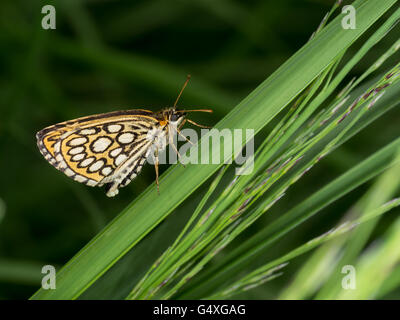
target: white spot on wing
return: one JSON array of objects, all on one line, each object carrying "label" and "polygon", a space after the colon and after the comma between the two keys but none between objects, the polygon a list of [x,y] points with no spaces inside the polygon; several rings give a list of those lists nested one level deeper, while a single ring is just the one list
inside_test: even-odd
[{"label": "white spot on wing", "polygon": [[128,144],[133,142],[134,138],[134,134],[129,132],[121,134],[118,138],[118,142],[122,144]]},{"label": "white spot on wing", "polygon": [[115,160],[115,165],[118,166],[124,161],[128,158],[127,157],[125,154],[120,154]]},{"label": "white spot on wing", "polygon": [[75,174],[74,171],[73,171],[69,168],[67,168],[64,172],[66,175],[71,177],[72,176]]},{"label": "white spot on wing", "polygon": [[95,172],[99,170],[103,167],[105,163],[103,159],[99,159],[101,160],[98,160],[90,166],[88,170],[91,172]]},{"label": "white spot on wing", "polygon": [[58,163],[58,168],[61,169],[67,168],[67,165],[65,161],[60,161],[62,162]]},{"label": "white spot on wing", "polygon": [[90,165],[95,159],[94,157],[89,157],[91,158],[88,158],[79,163],[79,167],[86,167]]},{"label": "white spot on wing", "polygon": [[76,175],[74,178],[74,180],[75,180],[81,183],[85,183],[87,180],[86,178],[80,175]]},{"label": "white spot on wing", "polygon": [[89,179],[88,180],[86,183],[88,186],[92,186],[93,187],[97,185],[97,182],[95,180]]},{"label": "white spot on wing", "polygon": [[78,161],[82,160],[85,156],[85,154],[83,153],[78,154],[74,155],[71,159],[73,161]]},{"label": "white spot on wing", "polygon": [[99,137],[93,144],[93,151],[96,152],[100,153],[103,152],[111,145],[112,142],[113,141],[108,138],[104,137]]},{"label": "white spot on wing", "polygon": [[54,151],[59,152],[60,152],[60,148],[61,144],[60,141],[57,141],[54,146]]},{"label": "white spot on wing", "polygon": [[108,176],[112,171],[112,167],[108,166],[107,166],[103,168],[101,172],[103,174],[101,175]]},{"label": "white spot on wing", "polygon": [[69,150],[68,153],[71,155],[75,155],[80,153],[84,151],[84,147],[76,147],[74,148]]},{"label": "white spot on wing", "polygon": [[120,147],[116,149],[112,149],[114,150],[110,151],[110,155],[111,157],[115,157],[119,155],[122,150],[122,148]]},{"label": "white spot on wing", "polygon": [[119,132],[122,128],[122,126],[118,124],[115,124],[107,126],[107,128],[108,132],[113,133]]},{"label": "white spot on wing", "polygon": [[71,140],[70,140],[68,144],[71,146],[79,146],[86,143],[89,140],[85,137],[78,137],[80,138],[75,138]]},{"label": "white spot on wing", "polygon": [[79,132],[80,134],[85,135],[91,135],[96,133],[96,130],[94,128],[90,128],[88,129],[84,129]]}]

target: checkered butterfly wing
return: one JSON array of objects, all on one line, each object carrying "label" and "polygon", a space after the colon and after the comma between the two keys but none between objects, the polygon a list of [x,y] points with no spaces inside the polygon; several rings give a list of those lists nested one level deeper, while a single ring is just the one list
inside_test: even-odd
[{"label": "checkered butterfly wing", "polygon": [[107,186],[107,196],[113,196],[118,193],[118,188],[126,186],[140,171],[145,162],[152,143],[147,137],[148,132],[159,124],[153,112],[145,110],[132,110],[130,111],[121,111],[85,117],[57,124],[46,128],[37,133],[37,144],[45,159],[57,169],[63,172],[72,179],[90,186]]}]

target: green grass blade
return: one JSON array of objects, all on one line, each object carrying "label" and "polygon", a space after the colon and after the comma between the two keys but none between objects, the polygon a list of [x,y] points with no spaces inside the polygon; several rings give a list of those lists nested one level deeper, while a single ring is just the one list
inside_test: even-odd
[{"label": "green grass blade", "polygon": [[[199,278],[192,282],[190,287],[178,298],[193,298],[192,294],[200,297],[206,292],[210,292],[219,285],[239,272],[244,265],[248,264],[270,247],[270,245],[276,241],[282,236],[310,217],[342,196],[348,193],[365,182],[373,178],[387,168],[393,165],[391,162],[400,143],[399,138],[389,145],[362,162],[329,184],[283,215],[278,219],[233,250],[219,262],[204,272]],[[364,119],[365,122],[361,125],[350,129],[347,136],[344,141],[350,138],[371,122],[384,113],[400,103],[398,95],[400,88],[400,81],[392,86],[390,93],[389,93],[376,103],[377,108]]]},{"label": "green grass blade", "polygon": [[[334,298],[342,288],[340,278],[344,276],[340,272],[341,266],[349,264],[352,258],[355,261],[359,253],[357,248],[361,248],[365,245],[365,241],[368,237],[375,226],[379,221],[379,217],[358,228],[353,232],[336,240],[324,245],[315,252],[300,269],[294,280],[280,295],[280,299],[305,299],[311,296],[316,289],[319,288],[329,279],[330,286],[318,294],[317,298],[326,299],[329,292],[330,298]],[[390,200],[394,196],[400,182],[392,177],[400,175],[400,160],[396,165],[384,172],[356,204],[349,209],[347,216],[353,216],[377,207]],[[338,260],[339,252],[344,251],[346,253],[340,253],[341,258]]]},{"label": "green grass blade", "polygon": [[254,257],[258,256],[266,250],[277,240],[301,223],[334,201],[380,173],[394,164],[393,159],[400,145],[400,137],[393,142],[376,153],[329,184],[289,211],[271,226],[264,229],[248,240],[241,246],[225,257],[223,261],[212,268],[192,285],[188,291],[178,298],[197,298],[205,293],[210,292],[228,279],[246,265],[251,262]]},{"label": "green grass blade", "polygon": [[[299,256],[308,252],[324,243],[352,230],[360,225],[375,219],[381,215],[400,205],[400,198],[396,198],[374,209],[367,210],[362,217],[354,220],[350,220],[345,222],[339,226],[330,230],[322,235],[315,238],[300,246],[286,254],[268,263],[248,274],[238,281],[231,284],[225,289],[210,296],[206,297],[206,299],[221,299],[232,294],[238,293],[240,287],[244,287],[244,289],[248,288],[249,284],[251,285],[250,289],[263,283],[262,278],[272,270],[276,268],[281,268],[286,265],[289,261]],[[394,261],[399,260],[400,255],[398,249],[395,254],[392,255],[391,266],[394,264]],[[367,270],[362,270],[365,271],[363,275],[366,279],[363,286],[368,288],[368,279]],[[384,245],[390,247],[392,253],[395,247],[393,241]],[[396,239],[398,240],[400,234],[398,226],[397,226]],[[371,259],[374,264],[378,261],[382,261],[382,259]],[[378,273],[382,273],[379,268],[372,268]],[[400,220],[397,220],[397,225],[398,225]],[[381,257],[383,252],[380,252]]]},{"label": "green grass blade", "polygon": [[365,255],[361,257],[360,262],[355,265],[355,269],[357,274],[356,290],[342,290],[335,298],[340,300],[347,299],[355,300],[359,299],[363,300],[376,298],[376,293],[386,279],[391,279],[392,271],[400,262],[400,251],[398,247],[400,239],[400,220],[398,217],[394,222],[379,244],[375,247],[371,248]]}]

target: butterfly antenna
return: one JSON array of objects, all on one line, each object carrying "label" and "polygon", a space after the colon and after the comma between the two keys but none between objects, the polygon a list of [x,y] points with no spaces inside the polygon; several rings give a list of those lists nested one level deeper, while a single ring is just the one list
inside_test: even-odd
[{"label": "butterfly antenna", "polygon": [[205,128],[208,129],[212,127],[201,125],[189,119],[187,119],[188,122],[192,124],[201,128]]},{"label": "butterfly antenna", "polygon": [[173,109],[175,109],[178,102],[183,92],[189,81],[191,77],[191,75],[187,75],[187,78],[177,98],[173,106]]},{"label": "butterfly antenna", "polygon": [[197,109],[195,110],[178,110],[178,112],[186,112],[184,113],[189,112],[206,112],[211,113],[214,111],[210,109]]}]

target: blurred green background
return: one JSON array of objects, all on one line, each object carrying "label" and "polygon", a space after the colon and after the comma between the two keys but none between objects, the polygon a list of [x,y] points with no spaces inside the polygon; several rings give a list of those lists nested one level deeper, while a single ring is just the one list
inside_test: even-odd
[{"label": "blurred green background", "polygon": [[[90,188],[72,181],[49,165],[37,150],[35,136],[36,132],[48,125],[86,115],[124,109],[143,108],[155,110],[172,105],[188,73],[193,77],[180,102],[182,107],[208,107],[216,111],[211,115],[196,114],[194,120],[212,126],[303,45],[332,6],[334,0],[284,0],[276,1],[254,0],[249,1],[227,0],[148,0],[144,1],[100,0],[61,0],[57,1],[3,0],[0,4],[0,166],[1,170],[0,201],[0,299],[26,299],[40,286],[42,265],[62,266],[137,195],[155,180],[154,168],[148,165],[137,179],[121,191],[117,198],[108,199],[101,188]],[[269,216],[250,228],[247,234],[253,234],[283,208],[288,208],[399,135],[400,111],[392,110],[331,155],[302,180],[301,186],[295,186]],[[167,246],[189,217],[201,194],[201,188],[196,196],[191,197],[92,287],[82,298],[122,298],[132,287],[136,280]],[[333,226],[368,187],[364,186],[329,207],[299,228],[298,232],[278,244],[271,256],[288,250]],[[289,266],[282,277],[240,297],[254,299],[270,298],[287,283],[302,260],[298,259]],[[42,30],[41,25],[41,7],[52,3],[56,9],[56,30]],[[366,68],[392,43],[390,37],[379,44],[369,56],[353,71],[353,75]],[[390,214],[380,222],[377,230],[384,231],[395,215]],[[130,268],[130,261],[142,261],[140,270]],[[400,292],[393,292],[389,298],[400,297]]]}]

